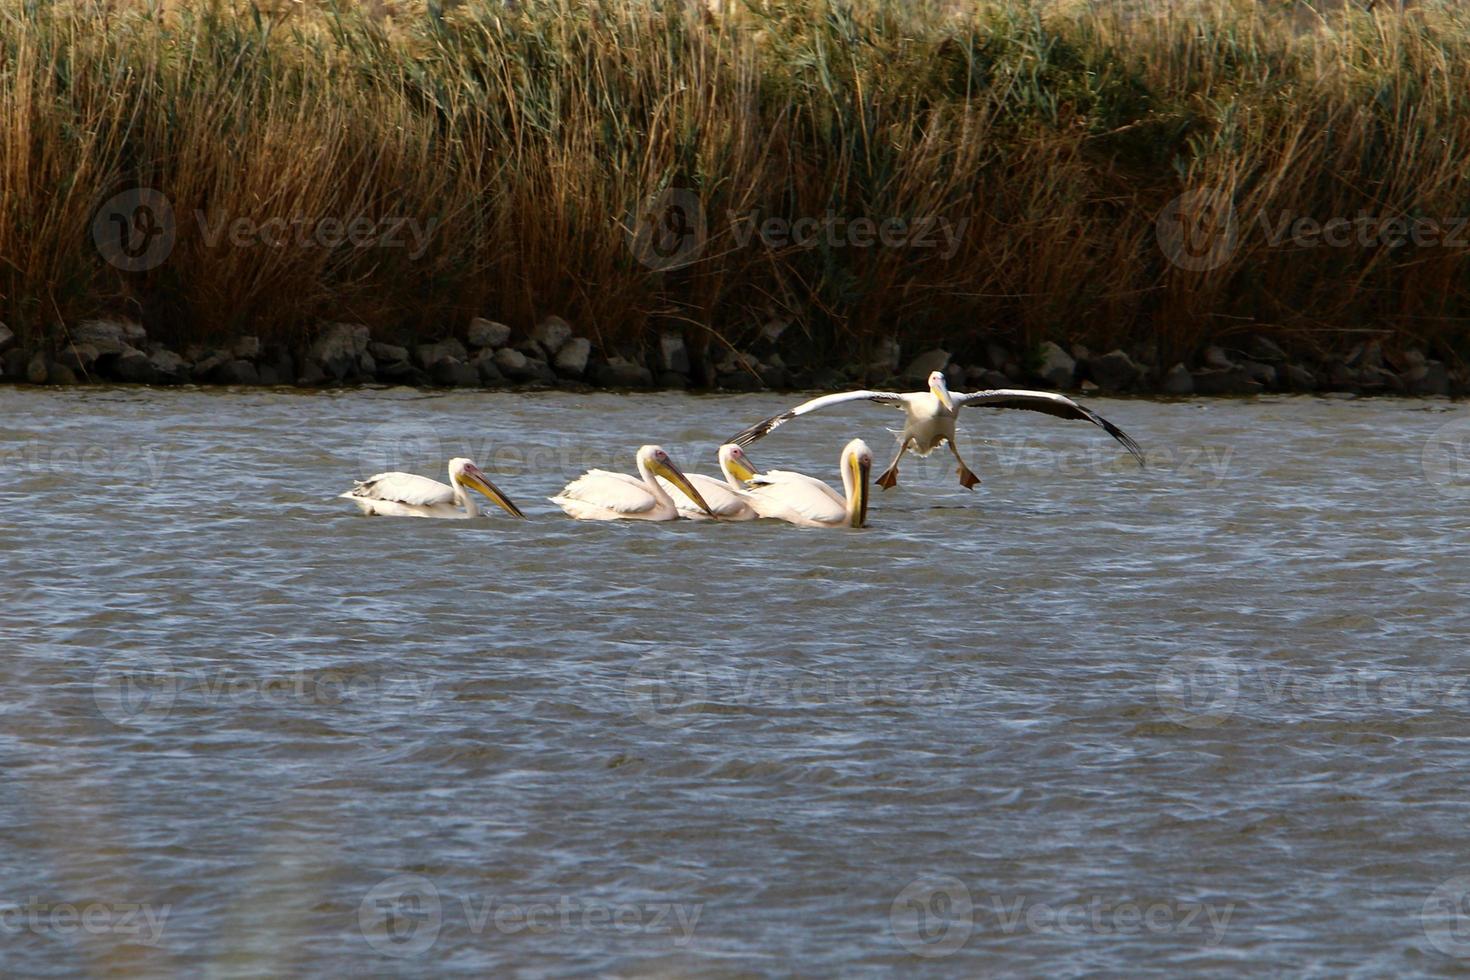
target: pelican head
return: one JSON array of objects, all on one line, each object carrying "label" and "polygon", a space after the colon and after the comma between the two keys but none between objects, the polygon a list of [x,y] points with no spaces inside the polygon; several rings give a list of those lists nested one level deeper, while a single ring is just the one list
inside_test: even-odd
[{"label": "pelican head", "polygon": [[486,476],[469,458],[453,458],[449,464],[449,472],[456,487],[475,490],[506,511],[516,517],[525,518],[523,512],[490,481]]},{"label": "pelican head", "polygon": [[935,370],[928,377],[929,390],[949,412],[954,412],[954,404],[949,391],[946,378],[943,372]]},{"label": "pelican head", "polygon": [[853,439],[844,448],[841,459],[841,470],[847,498],[849,523],[851,527],[858,528],[865,526],[869,494],[869,482],[873,460],[872,451],[862,439]]},{"label": "pelican head", "polygon": [[738,486],[743,486],[745,482],[755,478],[758,474],[757,470],[739,445],[729,443],[719,447],[718,456],[721,468],[725,475]]},{"label": "pelican head", "polygon": [[640,470],[646,474],[661,477],[676,486],[709,516],[715,516],[699,492],[673,462],[665,450],[656,445],[645,445],[637,452],[637,460]]}]

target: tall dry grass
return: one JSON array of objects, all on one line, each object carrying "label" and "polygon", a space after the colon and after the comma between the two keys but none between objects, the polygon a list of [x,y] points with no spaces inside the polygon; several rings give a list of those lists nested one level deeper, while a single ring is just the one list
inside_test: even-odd
[{"label": "tall dry grass", "polygon": [[[742,338],[772,316],[791,320],[817,350],[854,347],[895,332],[910,348],[940,342],[962,352],[993,339],[1155,347],[1169,361],[1241,332],[1266,332],[1331,347],[1367,328],[1452,355],[1465,347],[1467,247],[1307,247],[1268,239],[1282,216],[1470,216],[1465,180],[1470,134],[1470,15],[1446,1],[1405,12],[1245,2],[1148,3],[751,0],[717,17],[695,3],[618,0],[282,5],[64,3],[0,0],[0,276],[5,320],[36,338],[96,311],[132,311],[159,337],[202,341],[246,332],[289,341],[323,319],[356,319],[404,335],[445,334],[476,313],[523,325],[559,312],[610,348],[641,343],[651,328],[682,327],[694,337]],[[958,249],[742,244],[731,215],[935,218],[965,229]],[[91,242],[91,218],[104,199],[136,185],[165,192],[178,219],[174,250],[158,268],[128,274],[105,263]],[[204,230],[240,216],[256,222],[410,218],[437,222],[427,249],[210,244]],[[1228,196],[1239,222],[1238,246],[1219,267],[1195,272],[1171,265],[1156,241],[1156,218],[1178,194],[1206,189]],[[706,208],[709,237],[693,262],[664,272],[645,266],[629,244],[628,220],[652,194],[688,187]]]}]

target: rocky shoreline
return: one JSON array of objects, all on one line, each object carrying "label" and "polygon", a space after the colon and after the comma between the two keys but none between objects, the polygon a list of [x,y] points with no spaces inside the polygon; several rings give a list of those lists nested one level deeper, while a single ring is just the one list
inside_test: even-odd
[{"label": "rocky shoreline", "polygon": [[768,323],[745,351],[732,349],[695,356],[681,333],[662,332],[647,350],[602,351],[560,317],[549,316],[519,336],[510,326],[476,316],[459,337],[417,344],[377,341],[365,324],[325,323],[310,344],[294,349],[245,336],[227,345],[189,346],[179,352],[148,338],[142,325],[124,318],[91,319],[69,329],[65,344],[56,350],[29,349],[0,323],[0,375],[5,381],[41,385],[108,383],[323,387],[369,385],[463,388],[682,389],[740,391],[915,386],[933,370],[944,370],[955,389],[1030,387],[1085,393],[1162,395],[1247,395],[1272,392],[1461,396],[1470,388],[1470,376],[1416,350],[1387,351],[1379,340],[1368,341],[1339,356],[1311,361],[1294,358],[1266,336],[1251,336],[1239,347],[1205,347],[1197,364],[1160,365],[1147,347],[1094,354],[1079,345],[1067,350],[1050,340],[1025,359],[1005,344],[992,342],[963,362],[939,347],[905,355],[898,341],[890,338],[864,357],[843,367],[804,367],[783,321]]}]

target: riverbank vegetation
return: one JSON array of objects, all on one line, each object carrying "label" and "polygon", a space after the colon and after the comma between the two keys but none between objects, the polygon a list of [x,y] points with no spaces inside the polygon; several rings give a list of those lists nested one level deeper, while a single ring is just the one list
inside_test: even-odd
[{"label": "riverbank vegetation", "polygon": [[[1407,11],[1222,0],[1199,3],[858,0],[749,0],[723,12],[685,3],[579,0],[441,4],[54,4],[0,0],[0,315],[30,343],[64,337],[66,325],[97,313],[128,314],[169,343],[211,343],[248,333],[273,343],[305,343],[322,321],[354,321],[395,338],[438,339],[480,314],[523,328],[557,313],[606,350],[641,346],[666,329],[684,330],[694,344],[741,344],[774,319],[818,354],[865,349],[895,335],[908,352],[940,344],[965,356],[994,340],[1031,352],[1044,341],[1128,350],[1157,366],[1197,358],[1206,345],[1256,335],[1320,353],[1374,337],[1459,364],[1469,309],[1470,12],[1431,0]],[[144,213],[98,211],[138,187],[161,193],[173,215],[168,228],[152,196]]]}]

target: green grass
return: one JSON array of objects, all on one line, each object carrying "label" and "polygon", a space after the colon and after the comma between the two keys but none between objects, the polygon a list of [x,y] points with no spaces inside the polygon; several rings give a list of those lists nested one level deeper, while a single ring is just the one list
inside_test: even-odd
[{"label": "green grass", "polygon": [[[1315,15],[1279,2],[1113,3],[754,0],[718,18],[686,3],[532,0],[513,9],[481,3],[381,6],[74,5],[0,0],[0,316],[34,341],[98,311],[132,313],[157,337],[187,344],[252,332],[270,340],[300,340],[322,319],[354,319],[398,335],[443,336],[480,314],[522,327],[559,313],[608,349],[637,345],[668,326],[739,343],[776,315],[796,323],[816,351],[843,350],[895,333],[909,351],[940,342],[963,354],[991,339],[1154,347],[1167,362],[1242,333],[1266,332],[1301,347],[1336,348],[1366,328],[1455,359],[1465,353],[1468,247],[1303,247],[1271,242],[1263,229],[1285,216],[1470,216],[1470,16],[1453,3],[1427,3],[1409,12],[1346,10]],[[837,216],[937,220],[965,230],[956,249],[742,244],[729,214]],[[210,244],[197,214],[211,228],[223,218],[436,221],[427,249]],[[162,190],[178,218],[169,258],[148,272],[123,272],[103,261],[91,240],[92,217],[104,200],[135,185]],[[1228,194],[1240,222],[1239,246],[1218,269],[1176,269],[1155,241],[1159,211],[1183,192],[1209,188]],[[689,188],[705,206],[710,235],[693,263],[663,272],[640,263],[629,243],[628,216],[662,188]]]}]

